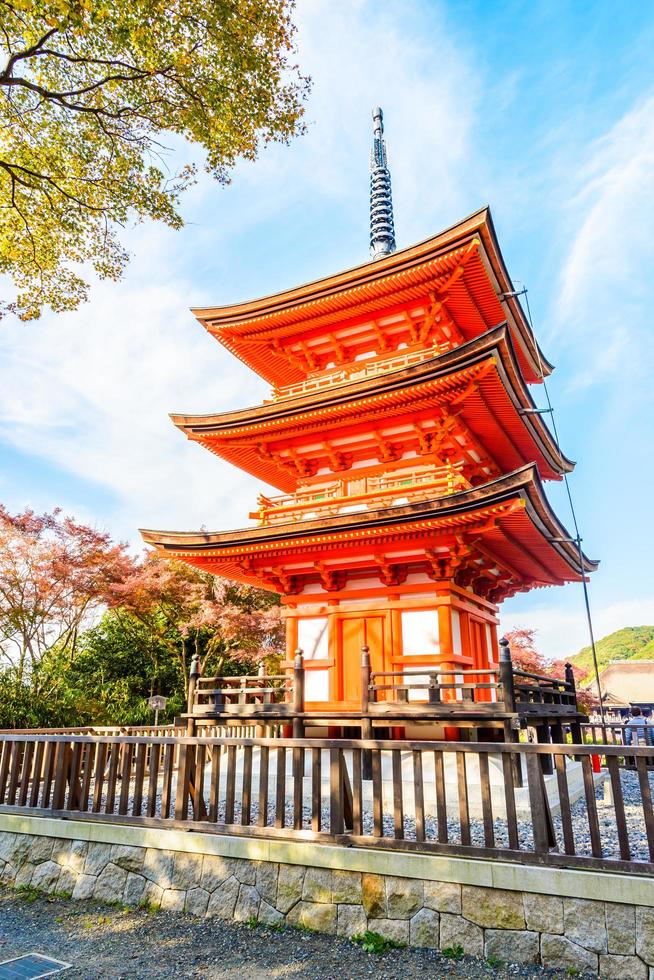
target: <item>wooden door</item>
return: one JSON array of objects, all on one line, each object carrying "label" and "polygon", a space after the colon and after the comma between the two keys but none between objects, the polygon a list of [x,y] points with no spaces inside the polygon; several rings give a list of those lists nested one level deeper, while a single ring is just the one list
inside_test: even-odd
[{"label": "wooden door", "polygon": [[365,644],[370,648],[371,666],[373,671],[383,670],[384,656],[385,616],[344,617],[341,621],[339,652],[340,680],[340,699],[349,706],[358,707],[361,702],[361,649]]}]

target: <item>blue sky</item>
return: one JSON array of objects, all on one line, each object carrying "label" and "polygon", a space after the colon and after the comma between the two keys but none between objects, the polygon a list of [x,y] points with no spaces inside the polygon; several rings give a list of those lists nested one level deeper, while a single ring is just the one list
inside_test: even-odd
[{"label": "blue sky", "polygon": [[[571,480],[586,551],[603,562],[590,587],[597,634],[654,620],[650,502],[654,471],[654,326],[654,246],[650,231],[654,214],[654,7],[641,3],[532,3],[300,0],[299,61],[315,82],[307,110],[308,134],[288,147],[272,147],[256,164],[241,165],[226,190],[204,177],[183,201],[186,228],[177,233],[150,224],[124,231],[133,261],[122,283],[95,283],[90,304],[75,312],[24,325],[7,319],[0,327],[0,499],[13,508],[59,506],[137,544],[137,526],[179,529],[240,527],[256,496],[257,483],[185,440],[168,419],[167,412],[208,412],[254,404],[267,395],[267,386],[210,339],[187,310],[192,305],[224,303],[266,294],[367,260],[368,164],[372,105],[384,106],[400,248],[427,237],[489,202],[504,255],[514,280],[527,285],[539,342],[557,368],[549,384],[564,452],[579,463]],[[565,657],[586,642],[581,589],[575,585],[519,597],[502,607],[503,626],[533,625],[546,654]],[[549,495],[566,523],[570,518],[560,487],[550,485]]]}]

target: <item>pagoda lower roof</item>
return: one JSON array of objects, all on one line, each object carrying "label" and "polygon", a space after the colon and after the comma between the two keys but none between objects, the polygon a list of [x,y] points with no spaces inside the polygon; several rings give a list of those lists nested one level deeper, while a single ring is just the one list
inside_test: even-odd
[{"label": "pagoda lower roof", "polygon": [[302,347],[305,355],[318,337],[338,335],[333,350],[347,348],[353,329],[372,318],[378,337],[386,329],[383,318],[421,302],[445,308],[461,340],[467,340],[507,320],[524,375],[530,382],[540,380],[553,370],[539,349],[515,292],[500,251],[489,208],[485,207],[434,237],[386,257],[307,284],[246,303],[192,309],[199,321],[228,349],[270,383],[283,386],[303,380],[311,369],[298,355]]},{"label": "pagoda lower roof", "polygon": [[[294,473],[289,451],[298,459],[323,466],[328,462],[330,448],[315,449],[316,439],[330,446],[335,441],[343,451],[347,440],[374,430],[416,428],[410,437],[418,445],[422,417],[433,417],[435,410],[456,415],[492,463],[491,474],[510,471],[535,460],[543,477],[556,479],[575,466],[560,451],[524,383],[506,323],[476,339],[443,354],[394,371],[339,384],[321,390],[236,411],[204,416],[172,415],[173,422],[192,440],[197,441],[220,457],[285,492],[294,492],[303,476],[300,464]],[[356,477],[356,469],[349,469],[348,476]]]},{"label": "pagoda lower roof", "polygon": [[281,525],[262,526],[223,532],[173,532],[141,530],[143,540],[164,555],[236,581],[295,595],[315,580],[331,592],[343,588],[348,579],[376,574],[387,584],[405,580],[409,571],[427,570],[430,577],[459,579],[495,602],[518,591],[578,580],[599,564],[582,555],[548,504],[535,466],[527,466],[487,484],[441,498],[355,513],[339,514]]}]

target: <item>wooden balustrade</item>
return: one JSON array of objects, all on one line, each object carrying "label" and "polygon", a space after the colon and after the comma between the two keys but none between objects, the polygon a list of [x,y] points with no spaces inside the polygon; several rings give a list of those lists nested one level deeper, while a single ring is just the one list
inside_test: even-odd
[{"label": "wooden balustrade", "polygon": [[[183,826],[211,832],[268,837],[280,836],[369,847],[384,847],[577,867],[600,867],[654,873],[654,815],[646,763],[649,748],[631,748],[636,772],[620,774],[621,746],[603,745],[611,791],[609,803],[597,796],[591,763],[598,746],[315,739],[270,739],[23,734],[0,735],[0,812],[18,812],[167,827]],[[539,756],[552,755],[560,814],[552,816]],[[571,772],[583,783],[582,799],[571,806]],[[525,789],[519,792],[513,779],[516,765],[526,772]],[[624,804],[623,778],[632,780],[628,808]],[[370,778],[366,778],[365,755],[370,757]]]},{"label": "wooden balustrade", "polygon": [[471,706],[482,707],[495,713],[503,708],[503,694],[500,671],[496,668],[449,670],[426,666],[420,667],[411,666],[402,671],[372,672],[368,686],[368,709],[374,713],[376,705],[387,705],[389,701],[433,706],[443,704],[446,711],[468,710]]}]

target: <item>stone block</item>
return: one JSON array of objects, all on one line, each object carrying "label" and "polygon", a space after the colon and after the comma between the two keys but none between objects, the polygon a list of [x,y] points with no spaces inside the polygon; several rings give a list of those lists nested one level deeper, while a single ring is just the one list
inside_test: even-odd
[{"label": "stone block", "polygon": [[226,858],[221,856],[205,855],[203,861],[200,885],[203,889],[211,893],[221,886],[232,874],[235,863],[234,859]]},{"label": "stone block", "polygon": [[636,907],[636,952],[649,966],[654,966],[654,908],[642,907]]},{"label": "stone block", "polygon": [[462,889],[462,913],[465,918],[478,925],[493,929],[505,929],[520,930],[525,928],[525,919],[522,893],[505,890],[464,885]]},{"label": "stone block", "polygon": [[462,916],[445,913],[440,914],[440,950],[461,946],[466,954],[471,956],[482,957],[484,950],[484,936],[482,928]]},{"label": "stone block", "polygon": [[528,930],[532,930],[540,933],[563,934],[564,928],[563,899],[554,896],[525,893],[523,897],[526,926]]},{"label": "stone block", "polygon": [[187,890],[199,885],[203,867],[203,861],[201,856],[192,854],[186,854],[178,851],[174,856],[173,869],[171,883],[171,887],[178,889]]},{"label": "stone block", "polygon": [[112,845],[95,842],[90,842],[84,865],[84,873],[94,875],[97,877],[104,868],[110,861]]},{"label": "stone block", "polygon": [[0,835],[0,858],[10,864],[15,868],[17,868],[29,859],[29,855],[31,843],[31,838],[23,834],[16,834],[5,832]]},{"label": "stone block", "polygon": [[257,866],[254,861],[242,859],[236,859],[234,862],[235,867],[232,873],[243,884],[255,886]]},{"label": "stone block", "polygon": [[63,867],[61,870],[57,885],[57,892],[62,895],[68,896],[72,896],[78,877],[78,872],[69,867]]},{"label": "stone block", "polygon": [[287,913],[292,909],[295,904],[301,900],[303,887],[305,868],[301,866],[287,865],[280,865],[278,879],[276,907],[283,913]]},{"label": "stone block", "polygon": [[385,879],[387,911],[388,918],[395,919],[409,919],[423,906],[424,896],[422,880],[393,877],[389,876]]},{"label": "stone block", "polygon": [[541,937],[541,962],[544,967],[549,968],[568,970],[574,970],[582,972],[598,973],[598,955],[591,951],[575,943],[564,936],[544,934]]},{"label": "stone block", "polygon": [[[10,862],[6,862],[0,874],[0,885],[10,886],[14,883],[17,872],[17,868]],[[34,866],[30,864],[29,866],[30,870],[30,880]]]},{"label": "stone block", "polygon": [[198,887],[196,887],[187,891],[186,897],[185,910],[186,913],[194,916],[203,918],[206,913],[210,896],[208,891]]},{"label": "stone block", "polygon": [[33,874],[37,866],[29,862],[25,862],[18,869],[14,869],[14,875],[12,884],[14,888],[18,888],[27,886],[31,884]]},{"label": "stone block", "polygon": [[290,925],[328,934],[335,934],[337,922],[337,907],[331,904],[317,903],[301,901],[294,906],[287,916],[287,921]]},{"label": "stone block", "polygon": [[521,964],[537,964],[540,960],[540,938],[537,932],[520,930],[486,929],[485,934],[485,956],[503,962]]},{"label": "stone block", "polygon": [[246,922],[249,920],[258,918],[260,898],[259,894],[253,885],[241,884],[239,890],[238,896],[234,911],[234,920],[238,922]]},{"label": "stone block", "polygon": [[156,883],[150,880],[146,880],[141,900],[141,904],[150,908],[157,909],[160,907],[164,889]]},{"label": "stone block", "polygon": [[171,888],[163,891],[160,906],[161,910],[176,912],[183,912],[186,900],[186,891],[182,889],[177,889]]},{"label": "stone block", "polygon": [[80,874],[77,879],[73,892],[72,898],[75,900],[87,900],[91,898],[97,881],[96,875]]},{"label": "stone block", "polygon": [[256,877],[256,888],[262,898],[270,905],[275,906],[277,895],[277,888],[279,869],[277,864],[266,862],[262,862],[257,866]]},{"label": "stone block", "polygon": [[97,879],[93,895],[95,899],[107,902],[122,902],[128,872],[124,869],[120,868],[116,865],[109,863],[105,867],[100,874]]},{"label": "stone block", "polygon": [[140,847],[128,845],[113,845],[111,852],[111,862],[129,872],[136,873],[141,873],[143,868],[145,853],[145,849]]},{"label": "stone block", "polygon": [[236,878],[232,876],[223,882],[211,895],[208,905],[206,915],[209,917],[215,917],[226,920],[232,919],[240,887],[240,884]]},{"label": "stone block", "polygon": [[384,877],[381,875],[367,873],[362,874],[362,905],[367,916],[372,918],[385,919],[387,915],[386,894]]},{"label": "stone block", "polygon": [[145,878],[157,884],[164,890],[171,887],[172,883],[172,879],[174,856],[173,852],[166,851],[153,848],[147,848],[143,862],[142,873]]},{"label": "stone block", "polygon": [[141,875],[132,872],[128,872],[123,896],[123,900],[127,906],[137,906],[141,903],[146,883],[146,879]]},{"label": "stone block", "polygon": [[312,867],[308,867],[304,877],[302,897],[304,901],[327,903],[332,903],[332,870]]},{"label": "stone block", "polygon": [[285,916],[265,900],[261,900],[259,905],[258,920],[262,925],[271,926],[282,926],[285,922]]},{"label": "stone block", "polygon": [[424,906],[435,911],[457,914],[461,914],[461,885],[456,883],[433,881],[424,881]]},{"label": "stone block", "polygon": [[38,865],[34,870],[31,880],[31,886],[39,890],[47,893],[51,893],[57,890],[57,885],[61,870],[60,866],[52,861],[47,861]]},{"label": "stone block", "polygon": [[608,980],[648,980],[648,968],[637,956],[609,954],[601,954],[599,958],[599,976]]},{"label": "stone block", "polygon": [[373,918],[368,920],[368,929],[372,932],[376,933],[387,939],[404,945],[408,945],[410,941],[410,929],[409,920],[402,919]]},{"label": "stone block", "polygon": [[42,858],[46,861],[49,857],[61,866],[67,866],[71,850],[72,841],[63,839],[33,838],[30,850],[32,856],[35,852],[35,848],[38,847],[37,842],[38,840],[50,845],[48,857]]},{"label": "stone block", "polygon": [[79,873],[83,873],[85,869],[85,864],[89,846],[87,841],[75,840],[70,842],[70,846],[66,860],[66,865]]},{"label": "stone block", "polygon": [[579,899],[564,899],[564,935],[573,942],[595,953],[607,953],[607,934],[605,912],[603,902]]},{"label": "stone block", "polygon": [[332,871],[332,902],[335,904],[358,905],[362,905],[362,892],[361,873],[339,870]]},{"label": "stone block", "polygon": [[38,864],[47,861],[52,860],[56,863],[62,865],[66,863],[67,852],[70,850],[68,841],[68,848],[58,847],[55,853],[54,842],[53,838],[43,837],[33,837],[29,849],[29,862],[33,864]]},{"label": "stone block", "polygon": [[340,904],[337,908],[337,935],[341,937],[350,938],[355,935],[359,935],[365,932],[368,927],[366,915],[362,907],[357,905]]},{"label": "stone block", "polygon": [[635,907],[613,903],[605,903],[605,909],[608,953],[631,956],[635,953],[636,932],[635,919]]},{"label": "stone block", "polygon": [[424,947],[439,948],[440,942],[440,917],[439,913],[431,909],[423,908],[416,913],[410,920],[410,945],[414,947]]}]

